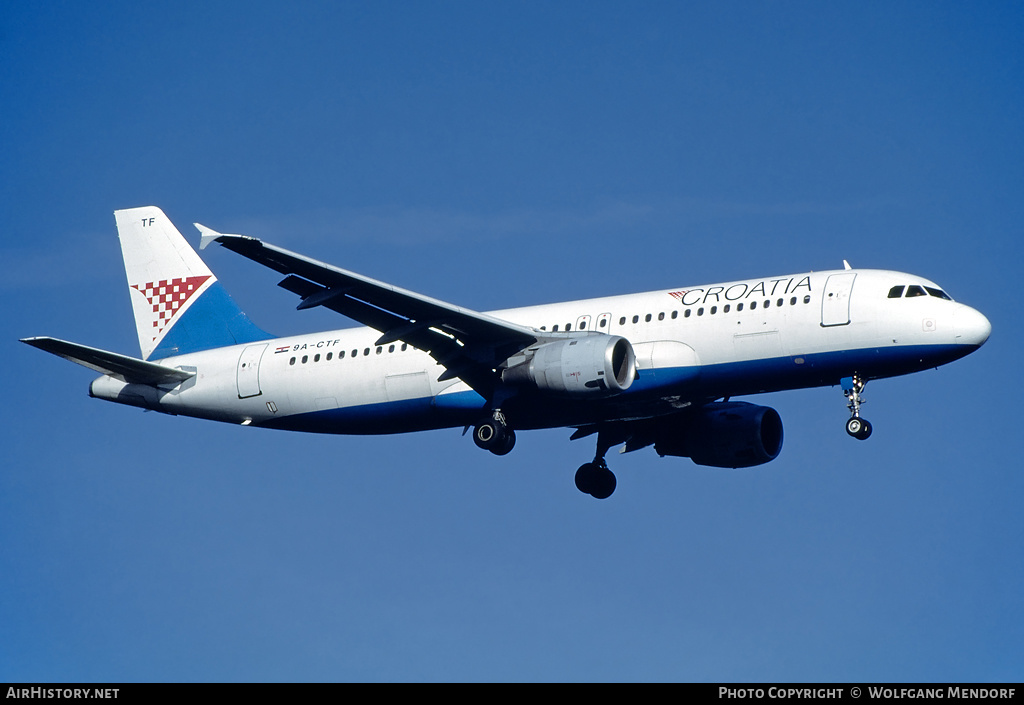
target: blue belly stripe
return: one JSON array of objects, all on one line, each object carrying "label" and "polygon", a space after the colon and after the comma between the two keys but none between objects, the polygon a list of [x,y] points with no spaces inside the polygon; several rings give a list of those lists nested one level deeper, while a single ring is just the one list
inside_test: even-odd
[{"label": "blue belly stripe", "polygon": [[[978,347],[968,345],[938,345],[875,348],[821,353],[699,366],[641,370],[639,376],[625,393],[606,399],[580,401],[588,405],[614,404],[618,407],[662,396],[675,395],[701,402],[717,398],[793,389],[835,385],[855,371],[866,379],[893,377],[932,368],[966,356]],[[485,400],[473,390],[442,395],[308,412],[272,419],[259,425],[265,427],[321,433],[380,434],[446,428],[472,424],[479,419],[485,407]],[[551,419],[548,427],[560,427],[573,423],[569,417],[562,420]]]}]

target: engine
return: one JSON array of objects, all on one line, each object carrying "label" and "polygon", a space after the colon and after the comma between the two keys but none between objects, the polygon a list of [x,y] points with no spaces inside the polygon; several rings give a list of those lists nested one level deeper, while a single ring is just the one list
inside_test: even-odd
[{"label": "engine", "polygon": [[783,445],[783,426],[780,416],[774,409],[743,402],[715,402],[696,410],[694,414],[674,418],[671,424],[659,429],[654,448],[661,455],[689,457],[698,465],[727,468],[751,467],[769,462],[777,457]]},{"label": "engine", "polygon": [[636,376],[636,358],[631,344],[623,337],[598,334],[576,337],[528,348],[508,360],[508,366],[502,373],[502,379],[506,384],[530,386],[542,391],[575,396],[610,396],[627,390]]}]

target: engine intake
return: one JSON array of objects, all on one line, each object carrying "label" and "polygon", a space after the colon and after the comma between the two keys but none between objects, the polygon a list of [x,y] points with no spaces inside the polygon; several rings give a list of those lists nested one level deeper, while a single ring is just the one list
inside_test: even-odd
[{"label": "engine intake", "polygon": [[693,414],[673,419],[672,425],[659,430],[654,449],[662,456],[690,457],[697,465],[726,468],[750,467],[766,463],[776,458],[781,450],[783,442],[783,425],[778,412],[771,408],[743,402],[715,402],[702,407]]},{"label": "engine intake", "polygon": [[636,375],[636,358],[631,344],[624,337],[596,334],[570,338],[562,341],[550,342],[526,349],[508,360],[508,366],[502,373],[502,381],[508,384],[532,386],[541,391],[577,396],[610,396],[624,391],[630,387]]}]

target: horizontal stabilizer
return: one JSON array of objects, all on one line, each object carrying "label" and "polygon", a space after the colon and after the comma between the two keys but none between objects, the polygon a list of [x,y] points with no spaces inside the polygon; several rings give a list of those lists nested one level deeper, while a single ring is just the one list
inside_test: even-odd
[{"label": "horizontal stabilizer", "polygon": [[119,354],[50,337],[33,337],[20,340],[27,344],[104,374],[122,377],[126,382],[151,385],[182,382],[194,376],[195,372],[189,372]]}]

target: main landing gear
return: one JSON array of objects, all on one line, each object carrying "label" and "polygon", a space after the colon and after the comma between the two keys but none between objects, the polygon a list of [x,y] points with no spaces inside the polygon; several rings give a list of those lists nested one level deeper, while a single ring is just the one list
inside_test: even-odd
[{"label": "main landing gear", "polygon": [[616,477],[608,467],[604,457],[611,445],[603,433],[599,432],[597,452],[593,461],[580,466],[575,475],[575,483],[578,490],[597,499],[606,499],[613,493],[617,485]]},{"label": "main landing gear", "polygon": [[473,437],[476,444],[479,448],[487,450],[496,455],[501,456],[508,454],[514,447],[516,440],[515,432],[507,424],[504,416],[500,410],[495,410],[491,418],[483,420],[474,427]]},{"label": "main landing gear", "polygon": [[[580,466],[575,475],[575,484],[580,491],[599,499],[607,499],[614,491],[617,484],[615,475],[609,470],[604,457],[611,445],[623,439],[615,440],[605,432],[599,432],[597,452],[593,461]],[[508,426],[506,419],[500,410],[493,410],[491,417],[483,419],[474,426],[473,437],[475,444],[480,448],[500,456],[508,454],[515,446],[516,438],[514,430]]]},{"label": "main landing gear", "polygon": [[614,491],[617,484],[616,477],[608,468],[604,458],[600,458],[580,466],[575,475],[575,482],[577,489],[598,499],[607,499]]},{"label": "main landing gear", "polygon": [[872,434],[872,426],[868,421],[860,416],[860,406],[866,401],[862,398],[861,393],[866,385],[866,381],[854,373],[854,376],[841,380],[844,394],[849,401],[847,405],[852,415],[846,423],[846,430],[849,435],[859,440],[865,440]]}]

